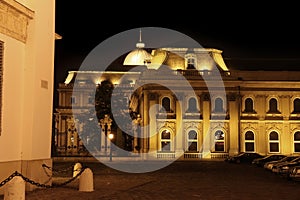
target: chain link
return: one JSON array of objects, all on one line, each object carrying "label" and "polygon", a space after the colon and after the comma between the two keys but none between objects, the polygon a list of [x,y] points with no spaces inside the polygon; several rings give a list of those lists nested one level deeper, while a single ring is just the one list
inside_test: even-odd
[{"label": "chain link", "polygon": [[0,183],[0,187],[4,186],[7,183],[11,180],[16,176],[21,176],[24,181],[29,183],[38,187],[48,188],[59,187],[66,185],[71,182],[78,178],[83,172],[86,168],[82,168],[78,174],[70,179],[64,182],[57,184],[54,183],[51,185],[42,184],[34,181],[24,176],[20,173],[16,171],[13,173],[11,175],[1,182]]},{"label": "chain link", "polygon": [[5,184],[15,177],[18,173],[17,171],[15,172],[9,176],[4,180],[0,183],[0,187],[4,186]]},{"label": "chain link", "polygon": [[46,169],[52,170],[52,173],[59,173],[68,172],[73,169],[74,166],[73,165],[68,167],[64,169],[60,169],[60,170],[52,168],[52,167],[45,165],[47,164],[42,164],[42,166],[45,170]]},{"label": "chain link", "polygon": [[59,184],[54,184],[53,182],[52,187],[58,187],[66,185],[71,182],[78,178],[83,172],[86,168],[84,166],[77,175],[70,179],[64,182]]}]

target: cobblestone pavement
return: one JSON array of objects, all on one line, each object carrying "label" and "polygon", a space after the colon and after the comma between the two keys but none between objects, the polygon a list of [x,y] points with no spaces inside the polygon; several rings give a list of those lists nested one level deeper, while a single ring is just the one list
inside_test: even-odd
[{"label": "cobblestone pavement", "polygon": [[[233,164],[220,161],[202,161],[177,161],[164,168],[156,171],[145,173],[128,173],[117,171],[99,163],[83,163],[83,166],[90,168],[93,172],[94,184],[94,191],[90,192],[83,192],[78,190],[79,186],[79,180],[77,179],[62,187],[41,189],[37,189],[26,193],[26,200],[65,200],[69,199],[76,200],[120,200],[146,199],[157,200],[163,199],[168,200],[187,199],[191,200],[195,199],[208,200],[283,200],[300,200],[300,181],[292,181],[274,174],[261,168],[245,164]],[[54,175],[53,181],[58,183],[68,180],[72,177],[72,171]],[[76,163],[64,162],[54,163],[53,168],[59,169],[68,168]],[[4,196],[0,196],[1,200]]]}]

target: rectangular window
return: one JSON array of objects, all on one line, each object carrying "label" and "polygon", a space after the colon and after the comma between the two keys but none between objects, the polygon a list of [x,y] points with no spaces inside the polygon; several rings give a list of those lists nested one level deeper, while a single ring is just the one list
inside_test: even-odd
[{"label": "rectangular window", "polygon": [[170,151],[171,150],[170,146],[170,142],[166,141],[162,141],[161,143],[162,151]]},{"label": "rectangular window", "polygon": [[89,96],[88,99],[88,104],[94,104],[94,100],[95,98],[91,96]]},{"label": "rectangular window", "polygon": [[277,143],[271,142],[270,145],[270,152],[279,152],[279,143]]},{"label": "rectangular window", "polygon": [[248,152],[253,152],[254,150],[254,143],[252,142],[246,142],[245,145],[245,151]]},{"label": "rectangular window", "polygon": [[220,151],[223,152],[224,150],[224,142],[215,142],[215,151],[219,151],[218,152]]},{"label": "rectangular window", "polygon": [[76,104],[76,97],[72,96],[70,100],[71,100],[71,104]]},{"label": "rectangular window", "polygon": [[294,143],[294,152],[300,152],[300,143]]},{"label": "rectangular window", "polygon": [[4,42],[0,41],[0,136],[2,132],[2,96],[3,80],[3,62],[4,46]]},{"label": "rectangular window", "polygon": [[197,142],[190,142],[188,143],[189,147],[188,145],[188,151],[197,151]]}]

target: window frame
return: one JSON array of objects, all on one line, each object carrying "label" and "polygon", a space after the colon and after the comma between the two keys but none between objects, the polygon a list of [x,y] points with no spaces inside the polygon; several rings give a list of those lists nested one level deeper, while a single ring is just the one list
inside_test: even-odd
[{"label": "window frame", "polygon": [[[213,133],[215,134],[213,134],[214,140],[214,152],[225,152],[226,148],[225,138],[226,134],[225,134],[224,130],[218,129],[219,130],[215,130]],[[220,142],[223,143],[223,150],[216,150],[216,144]],[[223,139],[216,139],[216,133],[219,132],[223,133]]]},{"label": "window frame", "polygon": [[[189,99],[188,97],[187,104],[187,108],[186,112],[190,113],[194,113],[199,112],[198,103],[197,99],[194,97],[190,97]],[[194,104],[195,108],[193,109],[191,109],[190,102],[192,100],[194,100],[195,106]]]},{"label": "window frame", "polygon": [[[246,99],[245,97],[244,104],[244,112],[247,113],[254,113],[255,111],[254,106],[254,102],[252,98],[248,97]],[[248,106],[246,105],[248,105],[247,100],[251,100],[251,105],[252,109],[250,110],[247,109]]]},{"label": "window frame", "polygon": [[189,69],[189,65],[192,64],[193,66],[193,68],[190,68],[191,69],[197,69],[197,59],[195,54],[191,53],[187,54],[185,56],[185,70],[189,70]]},{"label": "window frame", "polygon": [[[198,143],[198,139],[199,135],[197,131],[193,129],[189,130],[188,130],[186,135],[187,143],[186,148],[187,146],[186,151],[189,152],[195,152],[195,150],[192,150],[188,149],[190,148],[190,143],[196,143],[196,152],[200,151],[199,150]],[[196,138],[190,139],[189,135],[192,131],[196,133]]]},{"label": "window frame", "polygon": [[[280,153],[280,136],[278,132],[279,131],[272,130],[274,131],[271,131],[268,135],[268,140],[269,146],[268,144],[269,149],[269,153]],[[278,151],[271,151],[271,143],[274,143],[278,145]],[[276,133],[277,135],[277,140],[274,140],[270,138],[272,133]]]},{"label": "window frame", "polygon": [[[295,140],[295,134],[298,133],[299,133],[300,136],[300,131],[298,130],[299,131],[295,131],[293,135],[293,152],[296,153],[300,153],[300,139],[299,140]],[[298,149],[299,147],[299,151],[296,151],[296,145],[299,146]]]},{"label": "window frame", "polygon": [[[171,131],[167,129],[163,129],[163,131],[161,131],[160,136],[160,151],[163,152],[168,152],[172,151],[172,133]],[[167,130],[170,136],[170,138],[166,139],[161,138],[163,137],[163,133],[166,131],[167,133]],[[163,141],[165,143],[167,142],[169,145],[169,149],[167,150],[163,149],[163,144],[162,146]]]},{"label": "window frame", "polygon": [[[297,97],[293,99],[293,107],[292,105],[293,110],[292,113],[299,114],[300,114],[300,98],[298,97]],[[298,101],[299,103],[298,107],[299,105],[299,108],[298,109],[294,109],[296,108],[295,103],[295,101]]]},{"label": "window frame", "polygon": [[[256,150],[255,139],[255,133],[251,130],[247,130],[244,134],[244,151],[246,152],[250,152],[248,153],[253,152],[257,151]],[[246,144],[248,143],[253,143],[253,151],[247,150],[247,146]],[[253,135],[253,140],[247,139],[246,138],[246,134],[249,133],[250,131]]]}]

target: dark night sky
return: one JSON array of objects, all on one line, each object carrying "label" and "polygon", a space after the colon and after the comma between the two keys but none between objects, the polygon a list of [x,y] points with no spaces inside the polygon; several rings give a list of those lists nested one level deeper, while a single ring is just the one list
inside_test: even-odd
[{"label": "dark night sky", "polygon": [[117,3],[117,1],[103,5],[92,0],[78,1],[56,0],[56,33],[61,35],[64,39],[56,41],[55,68],[55,82],[63,82],[68,70],[75,70],[79,68],[86,55],[97,45],[106,39],[121,32],[131,29],[143,27],[159,27],[171,29],[183,33],[197,41],[204,47],[219,49],[223,51],[223,56],[229,69],[270,70],[300,70],[300,42],[299,19],[296,5],[279,3],[270,5],[264,4],[264,6],[259,3],[255,4],[247,4],[247,2],[237,5],[220,4],[213,0],[211,4],[202,5],[200,1],[198,4],[183,2],[176,4],[170,4],[165,7],[151,1],[128,9],[129,5]]}]

